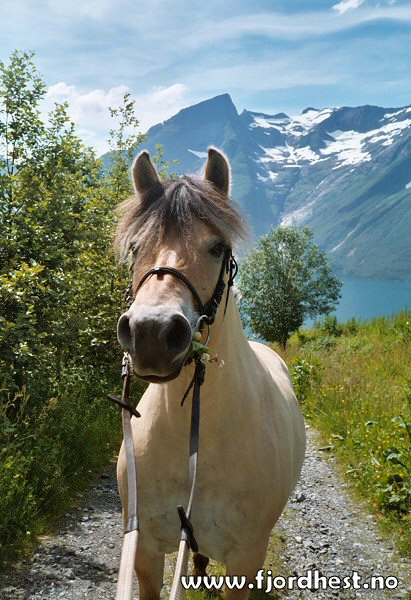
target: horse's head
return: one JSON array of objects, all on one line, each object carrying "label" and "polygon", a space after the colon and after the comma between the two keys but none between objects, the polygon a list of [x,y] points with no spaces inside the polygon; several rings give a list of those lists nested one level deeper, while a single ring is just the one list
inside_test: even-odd
[{"label": "horse's head", "polygon": [[[131,356],[134,370],[138,376],[149,381],[166,381],[174,378],[179,374],[190,346],[197,321],[201,315],[201,304],[205,305],[213,295],[228,251],[236,240],[245,234],[244,223],[228,197],[230,172],[227,160],[219,151],[210,148],[204,177],[186,176],[179,180],[161,182],[147,152],[142,152],[137,158],[131,171],[136,194],[122,204],[122,214],[118,225],[116,240],[123,254],[133,253],[132,304],[128,311],[121,316],[118,323],[118,338],[122,346]],[[157,266],[178,270],[183,279],[168,271],[148,273]],[[184,282],[184,276],[194,289]]]}]

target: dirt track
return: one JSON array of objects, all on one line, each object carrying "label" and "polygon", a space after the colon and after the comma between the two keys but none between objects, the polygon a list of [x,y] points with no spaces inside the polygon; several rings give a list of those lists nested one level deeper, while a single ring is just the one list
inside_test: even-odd
[{"label": "dirt track", "polygon": [[[332,598],[411,598],[411,592],[407,590],[411,584],[411,564],[400,558],[390,543],[382,539],[373,517],[348,494],[346,486],[336,474],[332,466],[333,458],[324,456],[318,449],[319,443],[316,433],[308,428],[308,450],[300,482],[277,526],[285,546],[282,554],[283,572],[272,575],[305,575],[308,569],[318,569],[322,575],[351,575],[352,571],[357,571],[363,580],[371,575],[394,576],[401,578],[399,587],[392,591],[351,590],[301,591],[294,590],[287,593],[288,598],[315,598],[325,600]],[[121,543],[120,504],[113,470],[104,474],[81,501],[82,509],[67,514],[67,520],[57,535],[44,540],[31,560],[19,563],[13,570],[0,576],[0,600],[55,600],[61,598],[69,600],[102,600],[114,598]],[[167,559],[163,596],[168,597],[174,557]]]}]

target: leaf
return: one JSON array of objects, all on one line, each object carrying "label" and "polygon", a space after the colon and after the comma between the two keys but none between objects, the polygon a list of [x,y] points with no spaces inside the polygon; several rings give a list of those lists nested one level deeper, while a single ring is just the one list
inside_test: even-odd
[{"label": "leaf", "polygon": [[197,342],[193,340],[192,343],[192,350],[193,354],[202,354],[209,353],[209,348],[199,342]]},{"label": "leaf", "polygon": [[325,446],[321,447],[320,446],[319,451],[329,452],[333,450],[334,449],[334,445],[327,445]]},{"label": "leaf", "polygon": [[401,458],[402,454],[400,453],[390,453],[387,457],[386,455],[386,460],[393,463],[394,464],[402,464],[400,460],[399,459]]}]

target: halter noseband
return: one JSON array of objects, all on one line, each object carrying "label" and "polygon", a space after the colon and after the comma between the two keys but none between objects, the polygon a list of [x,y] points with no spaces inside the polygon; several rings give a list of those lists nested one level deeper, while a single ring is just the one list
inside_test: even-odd
[{"label": "halter noseband", "polygon": [[217,309],[221,301],[225,289],[224,274],[229,273],[227,296],[224,313],[227,307],[229,290],[233,284],[238,268],[237,264],[232,254],[231,248],[226,248],[223,259],[218,280],[212,296],[204,305],[195,287],[185,275],[180,271],[172,267],[162,266],[156,266],[145,273],[139,282],[135,293],[137,293],[147,279],[153,275],[159,275],[168,274],[172,275],[184,283],[192,293],[199,311],[200,317],[205,317],[203,321],[210,325],[214,322]]}]

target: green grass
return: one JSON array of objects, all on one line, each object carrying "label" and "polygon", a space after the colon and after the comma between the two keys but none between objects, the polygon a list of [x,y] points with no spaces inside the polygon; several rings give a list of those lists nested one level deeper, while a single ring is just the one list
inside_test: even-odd
[{"label": "green grass", "polygon": [[291,338],[285,357],[290,367],[297,395],[302,403],[305,416],[322,434],[324,446],[337,457],[340,468],[356,490],[368,503],[377,516],[383,530],[387,530],[405,556],[411,554],[411,371],[411,316],[409,312],[402,312],[391,318],[383,317],[359,324],[352,320],[343,326],[331,318],[315,329],[301,332]]},{"label": "green grass", "polygon": [[0,515],[0,567],[21,554],[30,552],[35,545],[39,535],[50,533],[65,511],[76,503],[78,496],[113,458],[118,450],[122,436],[120,410],[105,398],[106,392],[114,389],[104,389],[109,382],[94,381],[91,376],[88,383],[67,386],[64,393],[45,402],[40,409],[32,405],[30,397],[23,392],[8,402],[0,406]]}]

